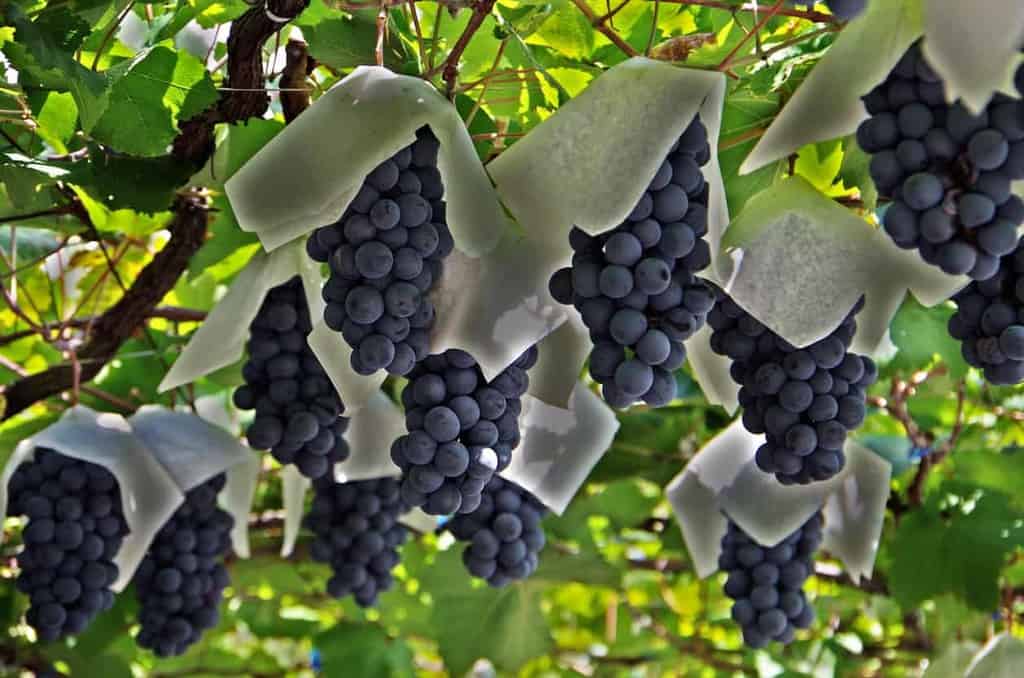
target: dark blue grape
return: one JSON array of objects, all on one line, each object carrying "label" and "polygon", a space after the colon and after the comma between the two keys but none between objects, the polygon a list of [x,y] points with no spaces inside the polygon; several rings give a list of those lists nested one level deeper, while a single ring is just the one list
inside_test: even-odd
[{"label": "dark blue grape", "polygon": [[[671,370],[678,369],[686,358],[682,343],[701,327],[714,299],[696,273],[710,264],[711,252],[706,242],[708,185],[700,170],[710,157],[706,131],[700,120],[695,118],[659,165],[657,172],[623,223],[606,233],[591,235],[573,227],[568,240],[574,251],[571,267],[557,271],[549,282],[550,295],[559,303],[576,306],[595,346],[590,365],[591,375],[601,383],[606,400],[615,407],[625,407],[640,399],[652,406],[662,406],[674,398],[676,387]],[[635,352],[639,360],[624,367],[625,351]],[[626,382],[617,383],[617,371]]]},{"label": "dark blue grape", "polygon": [[392,477],[340,483],[329,477],[314,480],[315,499],[304,523],[314,534],[315,539],[311,549],[314,559],[329,564],[333,573],[327,584],[327,593],[336,598],[351,595],[359,607],[375,606],[379,594],[390,589],[393,584],[392,570],[399,561],[397,550],[407,538],[407,531],[396,521],[407,508],[403,503],[398,481]]},{"label": "dark blue grape", "polygon": [[394,443],[391,451],[392,459],[403,471],[401,494],[410,506],[419,506],[429,513],[440,514],[473,511],[480,499],[480,492],[496,470],[506,467],[511,460],[510,453],[519,444],[518,416],[521,410],[519,398],[526,392],[528,385],[526,370],[537,362],[536,349],[532,347],[487,385],[474,358],[465,351],[453,349],[442,354],[428,356],[411,371],[409,382],[401,396],[406,408],[406,422],[409,433]]},{"label": "dark blue grape", "polygon": [[545,508],[532,494],[499,476],[493,476],[482,490],[479,503],[475,510],[457,515],[446,525],[456,539],[468,543],[462,555],[469,574],[485,579],[491,586],[500,587],[512,581],[527,578],[537,567],[539,554],[546,543],[540,520],[546,512]]},{"label": "dark blue grape", "polygon": [[807,628],[813,621],[813,610],[807,602],[802,588],[812,569],[813,557],[821,542],[822,515],[818,513],[776,546],[770,549],[759,546],[735,523],[729,520],[726,534],[722,537],[719,565],[728,571],[728,577],[724,585],[724,593],[735,601],[732,610],[732,618],[741,627],[745,643],[752,647],[762,647],[773,641],[785,644],[792,641],[795,628]]},{"label": "dark blue grape", "polygon": [[919,42],[911,46],[884,82],[863,98],[871,116],[857,130],[857,140],[863,150],[872,155],[869,168],[880,194],[893,200],[882,219],[886,231],[900,248],[918,248],[922,259],[947,273],[984,281],[998,272],[998,258],[1016,244],[1008,234],[1024,223],[1024,212],[1011,207],[1002,217],[1010,224],[1006,227],[995,227],[996,210],[1011,199],[1011,181],[1024,177],[1024,119],[1019,116],[1021,101],[1004,96],[994,97],[985,110],[975,115],[960,102],[946,103],[943,83],[924,58]]},{"label": "dark blue grape", "polygon": [[[339,416],[345,409],[318,360],[306,342],[311,325],[301,280],[297,277],[270,290],[250,328],[249,354],[259,345],[273,346],[273,358],[263,365],[249,361],[251,368],[242,371],[247,384],[235,391],[234,404],[243,409],[256,409],[256,416],[246,433],[249,444],[256,449],[268,449],[281,464],[294,463],[306,476],[315,477],[326,473],[330,466],[346,458],[349,450],[331,428],[337,422],[346,421]],[[384,349],[371,343],[372,351],[365,352],[365,359],[381,360]],[[291,308],[295,320],[287,323],[279,322],[284,307]],[[357,326],[347,319],[344,326],[349,333]],[[353,292],[363,289],[380,296],[373,288],[356,288]],[[363,336],[371,336],[370,327],[359,333]],[[372,335],[389,342],[382,335]]]},{"label": "dark blue grape", "polygon": [[[739,402],[744,409],[742,421],[750,432],[766,434],[766,442],[757,452],[755,460],[761,470],[774,474],[780,482],[804,484],[829,478],[842,468],[843,459],[840,452],[848,431],[862,423],[866,387],[874,381],[876,374],[869,360],[847,352],[855,331],[854,315],[860,308],[860,303],[832,334],[804,349],[796,349],[766,328],[719,290],[715,307],[708,316],[712,328],[711,349],[732,359],[730,370],[733,379],[740,385]],[[856,389],[845,403],[843,399],[855,385]]]},{"label": "dark blue grape", "polygon": [[[82,632],[97,614],[107,608],[113,599],[110,589],[118,574],[113,561],[129,528],[123,517],[120,490],[112,473],[102,466],[67,456],[47,448],[35,448],[33,459],[17,466],[8,483],[8,515],[26,515],[28,519],[23,535],[24,546],[16,558],[21,572],[15,586],[31,600],[26,618],[41,641],[47,642]],[[84,506],[94,507],[102,519],[85,513]]]}]

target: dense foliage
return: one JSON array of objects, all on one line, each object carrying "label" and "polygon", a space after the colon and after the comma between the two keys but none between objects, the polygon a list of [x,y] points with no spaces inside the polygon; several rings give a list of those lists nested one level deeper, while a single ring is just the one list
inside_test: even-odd
[{"label": "dense foliage", "polygon": [[[920,107],[898,117],[892,129],[822,141],[742,176],[738,167],[848,24],[828,12],[858,12],[865,3],[600,0],[433,2],[426,1],[192,0],[151,4],[109,0],[0,0],[0,50],[7,75],[0,96],[0,460],[75,403],[126,414],[148,404],[180,406],[215,397],[267,453],[249,520],[252,557],[219,556],[229,520],[213,518],[215,536],[189,526],[161,537],[202,552],[204,572],[184,622],[175,597],[192,562],[173,553],[159,588],[133,587],[110,602],[111,556],[124,531],[107,475],[90,471],[78,504],[45,483],[64,482],[64,467],[16,475],[34,496],[13,498],[0,547],[0,675],[149,676],[620,676],[935,676],[960,675],[978,647],[999,632],[1018,633],[1024,608],[1024,460],[1024,390],[993,384],[1021,371],[1021,318],[1003,309],[1022,300],[1019,255],[1007,255],[1004,271],[929,309],[908,296],[889,325],[892,345],[874,357],[879,375],[848,353],[829,369],[858,388],[857,397],[824,412],[893,466],[892,486],[874,576],[855,582],[827,550],[820,551],[806,582],[792,572],[778,601],[784,615],[746,611],[747,590],[721,574],[698,579],[662,488],[734,417],[706,399],[687,365],[662,378],[681,362],[676,343],[709,309],[703,286],[689,287],[706,256],[674,243],[671,290],[695,289],[685,330],[600,343],[584,379],[599,394],[602,382],[630,384],[611,404],[672,401],[657,409],[641,404],[619,410],[619,434],[564,514],[556,515],[482,477],[463,490],[482,506],[435,533],[409,535],[393,523],[394,482],[380,481],[361,506],[326,475],[325,460],[345,457],[341,404],[306,347],[310,313],[285,289],[251,336],[250,352],[287,350],[289,365],[263,379],[275,356],[239,362],[169,394],[156,387],[187,340],[260,246],[254,235],[239,228],[222,184],[313,101],[357,66],[381,63],[395,71],[424,77],[452,99],[483,161],[498,156],[580,93],[606,69],[638,54],[729,75],[717,149],[730,212],[738,215],[751,198],[793,175],[879,229],[896,184],[937,168],[912,157],[928,131]],[[404,242],[357,254],[369,239],[360,214],[316,234],[308,246],[334,273],[327,323],[358,347],[354,368],[405,375],[422,352],[432,314],[417,296],[452,245],[440,213],[441,182],[430,157],[397,158],[374,181],[400,205]],[[319,477],[307,528],[289,558],[282,557],[282,462]],[[659,233],[702,243],[703,229],[665,228],[704,200],[702,141],[677,174],[688,181],[658,220]],[[615,254],[638,270],[616,264],[600,292],[618,300],[617,282],[660,288],[663,265],[623,250],[657,240],[649,223]],[[466,469],[470,442],[446,457],[430,456],[415,500]],[[395,290],[393,320],[379,307],[356,323],[356,278]],[[988,135],[965,152],[993,170],[1003,165],[1002,142]],[[867,14],[886,4],[895,17],[920,16],[922,0],[869,0]],[[914,188],[924,215],[944,199],[942,182]],[[1020,201],[990,177],[981,193],[1007,193],[1004,212],[1018,213]],[[348,507],[353,523],[340,528],[324,507],[334,501]],[[892,187],[880,181],[876,151],[892,161]],[[272,400],[298,389],[308,403],[289,409]],[[963,225],[933,213],[935,238]],[[398,403],[406,382],[391,375],[382,388]],[[973,249],[946,268],[972,270],[980,256]],[[755,649],[743,645],[744,625],[757,646],[768,637],[793,641]],[[1017,134],[1007,112],[991,111],[1005,136]],[[368,219],[395,220],[379,203],[367,201]],[[773,471],[801,473],[794,460],[782,456]],[[27,572],[44,559],[69,573]],[[95,613],[93,622],[72,640],[61,637]],[[993,259],[1011,248],[1002,242],[981,249]],[[503,441],[513,449],[520,439],[509,420]],[[868,109],[893,123],[888,101]],[[842,458],[828,454],[821,466],[826,476]],[[262,403],[250,387],[257,382],[270,393]],[[43,454],[37,466],[65,464]],[[208,605],[223,594],[218,616]]]}]

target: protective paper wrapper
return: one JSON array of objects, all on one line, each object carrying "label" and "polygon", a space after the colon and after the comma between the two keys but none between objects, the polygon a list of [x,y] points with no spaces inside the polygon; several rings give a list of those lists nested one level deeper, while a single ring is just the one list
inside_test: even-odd
[{"label": "protective paper wrapper", "polygon": [[594,235],[611,229],[624,220],[647,188],[670,148],[699,112],[708,134],[712,157],[702,170],[710,186],[709,233],[713,252],[729,218],[716,150],[726,83],[724,74],[680,68],[638,56],[613,67],[594,80],[587,88],[487,166],[502,199],[530,238],[560,247],[566,263],[572,255],[566,238],[573,224]]},{"label": "protective paper wrapper", "polygon": [[124,517],[130,530],[114,560],[119,569],[119,577],[111,588],[118,593],[126,587],[147,550],[153,537],[183,500],[183,492],[170,473],[134,433],[130,424],[120,415],[96,412],[81,405],[67,410],[60,420],[31,437],[20,442],[4,468],[0,480],[0,521],[6,515],[8,481],[21,462],[32,460],[36,447],[47,447],[67,456],[98,464],[108,469],[118,480]]},{"label": "protective paper wrapper", "polygon": [[241,229],[256,233],[267,250],[274,249],[321,226],[337,221],[361,186],[366,176],[381,162],[415,141],[415,130],[428,124],[440,143],[438,166],[444,181],[448,224],[460,249],[473,257],[492,249],[509,223],[479,159],[467,130],[456,109],[426,81],[415,77],[398,75],[380,67],[360,66],[315,102],[263,148],[224,185]]},{"label": "protective paper wrapper", "polygon": [[961,100],[976,112],[986,105],[994,92],[1000,90],[1012,93],[1012,73],[1019,59],[1017,51],[1024,42],[1024,4],[1016,0],[987,0],[983,3],[960,0],[886,0],[869,3],[865,13],[845,27],[771,125],[741,166],[739,174],[746,174],[787,156],[808,144],[852,135],[867,115],[860,98],[884,80],[909,46],[924,34],[924,55],[944,81],[948,101]]},{"label": "protective paper wrapper", "polygon": [[[797,346],[805,346],[827,336],[843,321],[860,296],[867,294],[866,307],[858,317],[857,348],[871,352],[880,343],[896,308],[909,288],[922,303],[934,304],[947,298],[969,282],[965,276],[951,276],[922,261],[916,252],[897,249],[886,234],[819,192],[801,177],[793,177],[752,198],[728,229],[722,245],[730,251],[733,268],[727,290],[733,299],[770,329]],[[862,328],[861,317],[868,319]]]},{"label": "protective paper wrapper", "polygon": [[[350,457],[334,467],[334,476],[339,483],[400,475],[400,470],[390,459],[390,447],[394,440],[406,433],[403,413],[383,392],[378,391],[366,404],[351,417],[346,437],[350,450]],[[282,472],[284,507],[285,511],[281,556],[290,556],[298,538],[304,515],[305,496],[312,483],[289,464]],[[400,521],[420,531],[424,531],[424,514],[417,510],[405,514]],[[432,529],[437,523],[433,518],[427,517]]]},{"label": "protective paper wrapper", "polygon": [[1004,632],[991,638],[970,663],[964,674],[964,678],[1005,678],[1019,675],[1021,668],[1024,664],[1024,641],[1008,633]]},{"label": "protective paper wrapper", "polygon": [[253,453],[229,432],[194,415],[183,412],[173,411],[154,405],[149,405],[141,408],[128,420],[137,437],[167,471],[182,490],[187,492],[236,464],[245,462]]},{"label": "protective paper wrapper", "polygon": [[281,557],[288,557],[292,554],[299,535],[304,514],[304,504],[306,493],[311,485],[310,480],[301,474],[294,466],[289,464],[285,466],[281,472],[283,505],[285,513],[283,528],[283,539],[281,549]]},{"label": "protective paper wrapper", "polygon": [[546,337],[538,345],[538,361],[529,372],[530,383],[528,393],[539,400],[556,407],[566,409],[575,391],[582,366],[586,360],[592,347],[589,334],[578,313],[574,311],[568,315],[567,321]]},{"label": "protective paper wrapper", "polygon": [[243,461],[234,465],[227,470],[227,482],[220,495],[221,507],[233,516],[234,522],[230,536],[233,550],[239,558],[248,559],[251,554],[248,525],[249,513],[258,483],[261,469],[261,455],[250,452]]},{"label": "protective paper wrapper", "polygon": [[[574,224],[591,233],[602,233],[620,224],[639,200],[670,148],[698,113],[707,130],[712,157],[702,170],[709,184],[708,241],[714,253],[729,220],[717,151],[726,79],[720,74],[680,68],[644,58],[633,58],[606,71],[582,92],[487,166],[501,197],[521,227],[526,241],[509,239],[496,249],[495,258],[486,260],[479,303],[463,305],[467,322],[483,313],[488,319],[501,312],[496,322],[482,323],[483,331],[461,323],[458,336],[488,356],[486,341],[500,336],[504,364],[542,336],[540,362],[531,372],[531,393],[550,405],[566,408],[591,344],[575,310],[557,303],[548,292],[548,280],[557,269],[569,265],[572,253],[567,236]],[[557,317],[566,315],[572,320],[556,328]],[[502,301],[519,299],[518,309]],[[503,300],[491,307],[494,294]],[[713,270],[703,274],[714,279]]]},{"label": "protective paper wrapper", "polygon": [[228,425],[228,429],[186,412],[168,410],[155,406],[144,406],[129,420],[136,435],[171,475],[182,491],[186,492],[221,473],[226,473],[226,485],[217,499],[234,520],[231,535],[232,545],[238,555],[246,559],[249,555],[248,518],[258,474],[260,455],[241,443],[233,432],[228,413],[221,403],[218,413],[208,399],[201,408]]},{"label": "protective paper wrapper", "polygon": [[981,647],[976,641],[958,641],[950,644],[937,656],[929,660],[928,667],[921,678],[963,678],[970,663]]},{"label": "protective paper wrapper", "polygon": [[[490,381],[528,349],[563,324],[574,310],[554,302],[547,291],[549,277],[560,265],[560,260],[553,251],[510,232],[497,248],[478,258],[473,258],[456,249],[446,260],[440,283],[432,293],[437,319],[431,335],[431,353],[440,353],[451,348],[458,348],[469,352],[477,361],[485,378]],[[579,364],[571,380],[578,376]]]},{"label": "protective paper wrapper", "polygon": [[[774,120],[740,167],[740,175],[747,174],[795,152],[805,145],[852,134],[868,114],[860,98],[883,81],[905,52],[923,32],[919,8],[920,0],[873,0],[862,15],[845,26],[836,39]],[[960,0],[950,0],[951,5]]]},{"label": "protective paper wrapper", "polygon": [[518,448],[513,451],[511,463],[500,475],[529,491],[555,514],[562,514],[596,463],[610,446],[619,427],[619,423],[613,411],[581,382],[577,382],[567,409],[555,407],[529,395],[524,396],[521,423],[522,440]]},{"label": "protective paper wrapper", "polygon": [[[564,321],[566,312],[546,301],[548,267],[532,265],[552,256],[510,234],[512,223],[504,211],[462,121],[454,107],[422,79],[397,75],[379,67],[359,67],[321,98],[262,149],[226,183],[226,190],[241,228],[256,233],[270,251],[340,217],[361,186],[367,174],[386,158],[415,141],[415,130],[428,124],[440,142],[438,165],[444,182],[447,220],[457,248],[445,262],[445,272],[431,296],[437,308],[438,323],[431,334],[431,352],[461,347],[475,356],[486,378],[492,379],[524,351]],[[350,346],[319,321],[308,340],[330,375],[349,411],[357,409],[378,389],[385,376],[383,370],[364,378],[350,369]],[[318,284],[315,296],[310,290],[312,318],[323,317]],[[318,270],[307,258],[305,265]]]},{"label": "protective paper wrapper", "polygon": [[251,323],[256,316],[268,291],[299,274],[298,257],[301,243],[297,242],[293,246],[271,254],[257,253],[235,278],[226,293],[210,311],[166,374],[158,388],[162,392],[193,382],[215,371],[231,365],[243,357]]},{"label": "protective paper wrapper", "polygon": [[824,547],[840,559],[855,580],[870,576],[877,551],[889,488],[890,464],[849,438],[845,446],[846,466],[833,479],[804,486],[782,486],[774,477],[759,470],[754,460],[756,450],[764,436],[749,434],[738,420],[708,443],[705,447],[670,484],[666,491],[699,577],[706,577],[717,571],[721,539],[727,528],[726,514],[758,543],[771,548],[808,520],[816,512],[823,509],[826,520]]},{"label": "protective paper wrapper", "polygon": [[324,303],[320,293],[323,277],[318,264],[307,257],[302,239],[297,240],[268,254],[257,253],[235,279],[226,293],[195,332],[159,386],[160,393],[194,381],[243,359],[251,325],[268,291],[297,275],[301,276],[313,328],[307,340],[341,398],[348,413],[358,409],[378,390],[385,377],[382,371],[368,377],[359,376],[352,370],[349,358],[351,350],[340,334],[327,328],[323,320]]},{"label": "protective paper wrapper", "polygon": [[[219,503],[235,520],[230,534],[233,552],[240,558],[250,558],[250,547],[248,529],[249,512],[252,505],[261,467],[262,453],[249,449],[243,460],[231,465],[226,471],[226,484],[219,496]],[[196,410],[200,417],[228,432],[237,438],[240,434],[240,423],[237,416],[237,411],[229,407],[230,393],[222,393],[196,399]]]},{"label": "protective paper wrapper", "polygon": [[929,62],[946,83],[947,98],[951,100],[962,99],[969,108],[977,112],[987,105],[993,93],[999,89],[1013,94],[1013,74],[1019,59],[1018,51],[1024,44],[1024,4],[1017,0],[987,0],[983,3],[960,0],[925,0],[924,5],[924,52]]},{"label": "protective paper wrapper", "polygon": [[687,358],[695,378],[708,402],[722,406],[730,415],[736,411],[739,406],[738,399],[739,386],[732,379],[729,370],[731,361],[728,357],[717,354],[710,347],[711,328],[705,324],[687,343]]},{"label": "protective paper wrapper", "polygon": [[[854,213],[819,192],[801,177],[792,177],[753,197],[729,226],[722,241],[723,250],[718,259],[727,292],[738,305],[795,346],[806,346],[828,335],[837,328],[862,295],[866,305],[857,316],[858,330],[851,349],[871,355],[887,342],[889,324],[909,291],[925,306],[941,303],[968,283],[966,276],[951,276],[924,262],[916,251],[900,250],[882,230],[874,227]],[[729,375],[729,359],[712,353],[709,345],[710,329],[705,327],[687,343],[689,359],[697,380],[709,401],[735,411],[738,388]]]}]

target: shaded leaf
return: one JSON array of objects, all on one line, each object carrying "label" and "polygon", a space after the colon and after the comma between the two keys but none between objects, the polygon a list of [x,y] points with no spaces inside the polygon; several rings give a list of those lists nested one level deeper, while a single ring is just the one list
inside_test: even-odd
[{"label": "shaded leaf", "polygon": [[[913,608],[929,598],[947,592],[955,594],[976,610],[994,610],[999,603],[998,576],[1008,553],[1024,544],[1024,525],[1005,495],[968,486],[954,486],[946,484],[931,493],[925,505],[903,517],[891,539],[892,564],[890,582],[894,598],[905,608]],[[922,557],[928,557],[928,567],[922,567]]]}]

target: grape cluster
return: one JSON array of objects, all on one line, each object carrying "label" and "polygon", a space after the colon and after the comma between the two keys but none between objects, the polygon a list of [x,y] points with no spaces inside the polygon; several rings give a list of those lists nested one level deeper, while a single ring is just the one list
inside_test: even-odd
[{"label": "grape cluster", "polygon": [[773,547],[762,546],[745,534],[742,529],[730,520],[726,535],[722,538],[719,568],[729,574],[724,589],[725,594],[735,601],[731,611],[733,620],[741,626],[745,644],[752,648],[763,648],[772,640],[787,644],[792,641],[797,628],[806,629],[813,623],[815,614],[802,589],[805,582],[813,571],[814,555],[821,543],[823,522],[821,514],[817,513],[802,526]]},{"label": "grape cluster", "polygon": [[447,525],[454,537],[469,544],[463,552],[463,561],[470,574],[486,580],[491,586],[500,587],[512,581],[528,578],[537,568],[539,554],[545,544],[545,535],[540,523],[546,512],[544,505],[529,492],[512,482],[495,475],[484,488],[479,506],[471,512],[455,516]]},{"label": "grape cluster", "polygon": [[249,358],[241,371],[246,383],[234,392],[234,404],[241,409],[255,409],[255,419],[246,432],[248,443],[255,449],[268,449],[280,464],[294,464],[303,475],[312,478],[322,477],[337,463],[348,458],[349,450],[343,436],[348,427],[348,419],[343,417],[344,405],[306,339],[312,328],[301,278],[297,277],[270,290],[250,327],[250,338],[247,344]]},{"label": "grape cluster", "polygon": [[234,522],[232,516],[217,506],[217,495],[225,486],[226,476],[222,473],[188,491],[183,502],[156,535],[133,579],[140,607],[139,620],[141,627],[136,639],[137,643],[163,657],[182,655],[206,630],[215,627],[220,619],[218,609],[224,589],[230,584],[228,573],[221,560],[230,547],[230,533]]},{"label": "grape cluster", "polygon": [[1011,193],[1011,181],[1024,179],[1024,102],[998,93],[984,111],[974,115],[961,103],[946,103],[943,83],[925,60],[918,42],[911,46],[886,80],[863,98],[870,116],[856,131],[860,148],[871,155],[870,172],[880,194],[893,199],[883,218],[884,229],[899,247],[919,250],[922,259],[952,275],[966,274],[978,281],[995,275],[1000,259],[1016,247],[1018,228],[1024,220],[1024,201]]},{"label": "grape cluster", "polygon": [[442,274],[442,262],[455,247],[447,225],[442,180],[437,164],[439,143],[427,126],[417,130],[417,140],[377,166],[370,174],[338,222],[318,229],[307,239],[307,251],[312,260],[329,263],[330,276],[323,290],[325,324],[341,334],[352,349],[351,364],[354,371],[365,376],[385,368],[391,375],[406,375],[429,351],[428,335],[434,321],[435,308],[427,296]]},{"label": "grape cluster", "polygon": [[411,372],[401,397],[406,413],[406,426],[409,433],[397,439],[391,447],[391,458],[402,471],[401,492],[403,500],[411,507],[422,507],[427,513],[439,515],[474,511],[481,501],[481,493],[495,472],[507,467],[511,459],[511,453],[520,443],[519,417],[521,410],[521,397],[529,387],[528,370],[535,364],[538,356],[536,347],[531,347],[511,365],[487,384],[475,359],[465,351],[452,349],[437,355],[430,355]]},{"label": "grape cluster", "polygon": [[34,459],[20,464],[9,480],[9,516],[27,516],[23,537],[24,547],[16,558],[20,571],[15,587],[31,599],[26,619],[43,642],[82,632],[96,615],[114,605],[114,595],[110,588],[120,573],[114,560],[129,529],[123,515],[118,482],[112,473],[100,465],[66,456],[48,448],[35,448]]},{"label": "grape cluster", "polygon": [[707,131],[696,117],[672,148],[627,220],[608,232],[593,237],[574,227],[568,239],[574,252],[571,266],[555,272],[548,286],[555,301],[576,307],[589,331],[593,346],[588,363],[591,376],[601,385],[604,398],[611,406],[623,409],[639,399],[655,407],[667,404],[676,396],[675,372],[687,356],[682,342],[699,330],[714,301],[713,292],[694,274],[710,264],[710,248],[703,238],[707,230],[708,186],[700,169],[710,158]]},{"label": "grape cluster", "polygon": [[739,402],[743,409],[742,419],[746,429],[755,434],[766,433],[766,442],[757,450],[756,463],[762,471],[773,473],[782,484],[803,484],[832,477],[841,470],[845,462],[843,447],[848,431],[859,427],[866,415],[866,388],[877,379],[877,368],[869,358],[847,352],[857,327],[854,318],[863,304],[861,300],[839,327],[828,336],[802,349],[797,349],[746,312],[722,291],[718,290],[718,299],[707,320],[713,331],[710,342],[712,350],[731,359],[730,373],[734,381],[740,385]]},{"label": "grape cluster", "polygon": [[[832,14],[838,19],[842,21],[848,21],[860,15],[865,9],[867,5],[867,0],[823,0],[823,4],[827,6]],[[809,7],[813,7],[815,2],[806,0],[790,0],[790,4],[795,5],[805,5]]]},{"label": "grape cluster", "polygon": [[1024,381],[1024,241],[1021,241],[1013,253],[1003,257],[998,271],[993,277],[981,282],[975,281],[953,297],[958,309],[950,319],[948,327],[951,336],[962,342],[962,353],[968,364],[983,370],[986,379],[993,384],[1010,385]]},{"label": "grape cluster", "polygon": [[378,594],[391,588],[393,582],[391,571],[399,561],[397,550],[407,538],[407,530],[397,521],[406,508],[402,504],[398,480],[390,477],[340,483],[328,476],[314,481],[315,497],[304,524],[316,535],[312,547],[312,555],[315,560],[329,564],[334,574],[327,582],[327,593],[337,598],[352,594],[358,606],[367,607],[375,605]]}]

